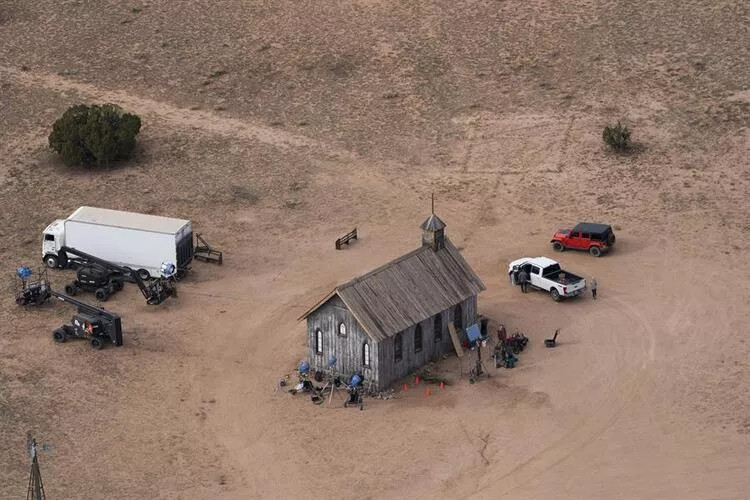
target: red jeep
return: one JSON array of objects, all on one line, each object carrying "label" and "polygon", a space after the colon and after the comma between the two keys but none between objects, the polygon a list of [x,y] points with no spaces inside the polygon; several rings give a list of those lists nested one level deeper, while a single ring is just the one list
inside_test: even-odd
[{"label": "red jeep", "polygon": [[586,250],[593,256],[598,257],[603,253],[609,250],[615,242],[615,236],[610,225],[591,223],[579,223],[572,229],[561,229],[554,235],[551,242],[555,251],[562,251],[567,248]]}]

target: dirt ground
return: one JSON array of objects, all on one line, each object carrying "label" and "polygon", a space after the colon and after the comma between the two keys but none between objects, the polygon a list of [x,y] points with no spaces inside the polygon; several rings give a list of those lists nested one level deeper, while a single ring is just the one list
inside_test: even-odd
[{"label": "dirt ground", "polygon": [[[750,4],[740,1],[442,1],[161,1],[7,0],[0,3],[0,257],[0,431],[0,498],[22,498],[28,482],[27,429],[50,446],[39,458],[48,498],[107,499],[178,498],[581,498],[741,499],[750,488],[750,342],[747,338],[750,241]],[[526,333],[532,341],[513,370],[491,368],[492,378],[473,384],[459,377],[456,357],[442,361],[437,368],[457,381],[444,390],[415,388],[392,400],[366,400],[364,410],[318,407],[304,397],[274,392],[276,382],[305,357],[305,326],[295,319],[332,287],[416,247],[432,193],[449,235],[488,287],[479,299],[480,312]],[[40,263],[40,235],[45,225],[84,204],[187,218],[226,254],[223,267],[195,263],[177,298],[150,308],[131,286],[105,305],[123,316],[125,346],[94,352],[84,343],[53,344],[50,331],[70,318],[73,309],[62,304],[23,311],[12,301],[13,270],[19,265]],[[143,122],[136,159],[101,173],[65,167],[45,147],[52,122],[71,104],[113,102],[141,115]],[[517,257],[553,256],[573,272],[598,279],[600,297],[556,303],[540,292],[524,295],[507,283],[507,263]],[[580,252],[553,255],[548,238],[557,228],[583,220],[611,223],[619,236],[614,253],[598,260]],[[634,130],[635,153],[612,155],[601,144],[602,127],[621,118]],[[334,239],[357,226],[361,239],[342,252],[333,250]],[[546,350],[542,342],[560,327],[560,347]],[[72,277],[71,271],[49,273],[58,288]]]}]

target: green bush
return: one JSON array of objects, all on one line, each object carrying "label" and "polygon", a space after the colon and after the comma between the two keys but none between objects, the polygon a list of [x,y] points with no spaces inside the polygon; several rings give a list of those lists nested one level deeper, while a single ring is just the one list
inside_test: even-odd
[{"label": "green bush", "polygon": [[625,126],[624,126],[619,122],[614,126],[605,126],[603,133],[603,139],[606,144],[616,151],[623,152],[629,149],[630,145],[630,130]]},{"label": "green bush", "polygon": [[108,167],[111,161],[129,159],[134,152],[136,143],[136,135],[140,132],[141,120],[137,115],[126,113],[115,104],[85,106],[79,105],[71,107],[54,124],[49,139],[49,146],[59,154],[65,164],[102,167]]}]

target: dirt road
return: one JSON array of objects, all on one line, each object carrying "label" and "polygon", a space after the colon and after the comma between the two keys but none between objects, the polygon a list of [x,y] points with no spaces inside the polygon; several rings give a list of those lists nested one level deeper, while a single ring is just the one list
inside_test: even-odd
[{"label": "dirt road", "polygon": [[[26,430],[53,446],[39,460],[49,498],[476,498],[581,498],[740,499],[750,488],[750,343],[742,334],[750,320],[747,271],[750,177],[746,81],[745,7],[731,2],[710,8],[697,2],[626,9],[612,2],[573,2],[553,11],[543,2],[494,6],[482,4],[394,5],[364,1],[337,9],[298,2],[264,6],[229,1],[206,18],[207,3],[118,5],[42,2],[34,9],[15,1],[0,13],[0,258],[6,267],[1,289],[12,290],[12,268],[38,262],[40,234],[46,224],[84,204],[190,218],[226,254],[223,267],[195,263],[177,298],[153,309],[130,287],[105,305],[123,317],[125,347],[94,352],[83,343],[53,344],[49,333],[73,313],[62,304],[35,310],[18,309],[7,292],[0,302],[0,498],[18,498],[26,490]],[[531,339],[514,370],[490,368],[492,377],[470,385],[452,356],[436,368],[456,382],[427,396],[415,387],[391,401],[366,400],[364,412],[343,408],[343,395],[328,409],[274,389],[305,355],[305,327],[295,319],[336,285],[416,247],[432,192],[449,236],[488,287],[479,300],[479,310]],[[69,104],[107,101],[143,115],[144,124],[135,161],[103,173],[65,168],[45,149],[49,125]],[[565,267],[599,283],[599,301],[588,296],[557,304],[540,292],[525,294],[507,284],[506,263],[520,256],[556,257]],[[548,238],[556,229],[583,220],[612,223],[618,236],[614,253],[598,259],[576,252],[553,253]],[[601,125],[625,114],[637,133],[637,153],[619,158],[601,147]],[[333,251],[333,240],[356,225],[361,238],[344,251]],[[52,281],[59,288],[73,275],[68,271],[52,271]],[[542,341],[560,328],[559,347],[546,350]],[[633,51],[624,63],[623,43]]]}]

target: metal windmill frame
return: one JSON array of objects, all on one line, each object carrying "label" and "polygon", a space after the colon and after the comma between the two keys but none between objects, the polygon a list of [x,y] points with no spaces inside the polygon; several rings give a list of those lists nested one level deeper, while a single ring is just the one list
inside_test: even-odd
[{"label": "metal windmill frame", "polygon": [[46,500],[38,460],[37,444],[30,431],[27,434],[27,444],[31,457],[31,469],[29,479],[27,494],[27,500]]}]

